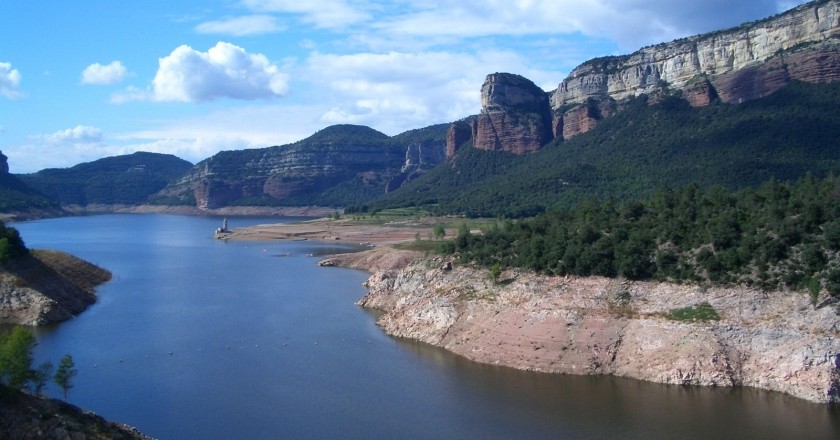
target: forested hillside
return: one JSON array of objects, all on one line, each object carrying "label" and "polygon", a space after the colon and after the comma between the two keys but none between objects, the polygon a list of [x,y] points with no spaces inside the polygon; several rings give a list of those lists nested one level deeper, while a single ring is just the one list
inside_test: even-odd
[{"label": "forested hillside", "polygon": [[570,274],[693,282],[750,285],[765,289],[809,289],[815,302],[823,291],[840,297],[840,178],[834,176],[820,181],[809,174],[795,183],[771,181],[758,187],[731,192],[717,186],[701,192],[693,184],[676,190],[664,189],[643,200],[618,203],[613,199],[585,202],[525,220],[498,222],[480,234],[470,234],[468,229],[462,229],[456,239],[443,245],[445,252],[458,254],[463,262],[472,262],[489,267],[493,265],[523,267],[539,272],[560,275]]},{"label": "forested hillside", "polygon": [[718,103],[707,107],[693,108],[675,95],[651,105],[645,95],[624,103],[626,110],[603,119],[595,129],[565,142],[549,144],[540,151],[524,156],[462,148],[454,158],[399,190],[369,204],[370,210],[388,207],[425,206],[439,213],[494,217],[498,216],[519,217],[530,216],[558,206],[568,206],[586,199],[611,197],[619,201],[645,197],[662,187],[680,187],[693,183],[702,189],[717,185],[732,189],[758,185],[771,179],[788,180],[800,178],[809,172],[821,178],[840,168],[840,83],[824,84],[793,83],[768,97],[736,105]]},{"label": "forested hillside", "polygon": [[138,152],[129,155],[110,157],[64,169],[47,169],[31,174],[17,175],[23,182],[65,205],[112,204],[140,204],[146,202],[147,198],[161,189],[172,180],[184,174],[191,168],[192,164],[175,156],[155,153]]}]

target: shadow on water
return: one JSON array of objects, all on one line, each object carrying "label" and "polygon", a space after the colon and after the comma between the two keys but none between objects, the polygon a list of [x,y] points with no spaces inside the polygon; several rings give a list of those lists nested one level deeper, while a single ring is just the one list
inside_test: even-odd
[{"label": "shadow on water", "polygon": [[[584,376],[542,373],[478,363],[431,345],[401,338],[393,338],[399,346],[443,371],[453,372],[459,385],[468,389],[469,394],[475,397],[474,405],[490,405],[486,412],[502,411],[528,423],[509,428],[527,438],[553,438],[692,439],[727,438],[750,439],[836,439],[840,430],[840,405],[819,405],[779,393],[743,387],[727,388],[669,385],[611,376]],[[558,427],[562,427],[563,436],[556,437]]]}]

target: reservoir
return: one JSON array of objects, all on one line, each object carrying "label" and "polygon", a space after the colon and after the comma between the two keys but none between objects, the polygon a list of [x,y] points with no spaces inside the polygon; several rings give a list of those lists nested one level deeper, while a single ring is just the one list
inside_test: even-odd
[{"label": "reservoir", "polygon": [[[619,378],[539,374],[474,363],[434,347],[385,335],[375,324],[375,313],[353,305],[364,293],[365,272],[316,266],[320,255],[353,248],[348,244],[289,241],[225,242],[213,239],[213,231],[223,223],[220,218],[159,215],[99,215],[15,223],[28,247],[64,250],[110,270],[114,279],[98,288],[99,302],[72,320],[37,330],[36,365],[49,359],[55,365],[64,353],[72,354],[78,371],[68,401],[109,419],[134,426],[158,439],[318,439],[323,438],[410,439],[724,439],[840,439],[840,408],[810,403],[780,394],[750,389],[718,389],[661,385]],[[292,220],[273,218],[231,218],[231,227]],[[52,397],[62,397],[55,386],[47,391]]]}]

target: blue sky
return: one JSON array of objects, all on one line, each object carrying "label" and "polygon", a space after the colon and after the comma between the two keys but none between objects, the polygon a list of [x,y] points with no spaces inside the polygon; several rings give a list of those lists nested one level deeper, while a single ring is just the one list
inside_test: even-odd
[{"label": "blue sky", "polygon": [[103,157],[145,151],[174,154],[195,163],[220,151],[280,145],[300,140],[329,125],[344,123],[368,125],[389,135],[465,117],[480,110],[480,87],[487,73],[510,72],[525,76],[547,90],[554,89],[575,66],[592,57],[628,53],[647,45],[727,27],[775,14],[805,1],[753,0],[394,0],[249,0],[120,2],[109,0],[4,0],[0,12],[0,149],[8,156],[11,173],[26,173],[53,167],[66,167]]}]

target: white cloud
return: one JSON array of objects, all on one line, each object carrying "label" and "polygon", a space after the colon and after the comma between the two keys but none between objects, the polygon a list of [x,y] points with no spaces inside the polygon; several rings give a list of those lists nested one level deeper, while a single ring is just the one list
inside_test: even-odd
[{"label": "white cloud", "polygon": [[335,104],[321,116],[325,123],[350,123],[365,124],[392,135],[410,129],[437,123],[448,122],[476,113],[480,110],[480,88],[487,74],[498,71],[519,73],[538,83],[556,84],[561,73],[537,70],[529,67],[529,61],[512,52],[500,51],[486,51],[478,54],[454,52],[430,52],[410,53],[392,52],[384,54],[365,53],[348,55],[314,54],[308,60],[308,76],[317,86],[330,88],[335,94],[330,101]]},{"label": "white cloud", "polygon": [[728,0],[689,0],[677,2],[670,0],[526,0],[512,2],[505,0],[463,0],[456,3],[445,0],[426,0],[400,3],[401,10],[382,17],[371,25],[372,29],[393,37],[437,38],[444,37],[468,38],[510,36],[568,35],[578,33],[593,37],[612,39],[622,50],[631,51],[643,46],[728,27],[777,13],[783,7],[803,3],[807,0],[758,0],[735,2]]},{"label": "white cloud", "polygon": [[19,85],[22,77],[19,71],[15,69],[13,69],[11,63],[5,62],[0,62],[0,95],[1,95],[9,99],[18,99],[23,97],[22,93],[19,90]]},{"label": "white cloud", "polygon": [[277,65],[273,64],[262,54],[250,54],[240,47],[226,42],[220,42],[206,52],[197,51],[186,45],[179,46],[169,55],[159,60],[159,68],[152,83],[152,99],[158,101],[176,101],[187,102],[206,101],[221,98],[243,99],[247,100],[272,98],[285,95],[288,90],[288,75],[280,71]]},{"label": "white cloud", "polygon": [[289,13],[301,15],[304,23],[311,24],[319,28],[336,29],[371,20],[372,16],[367,10],[367,2],[352,2],[344,0],[242,0],[243,5],[249,9],[257,12],[280,13]]},{"label": "white cloud", "polygon": [[100,143],[103,139],[103,134],[101,130],[95,127],[79,125],[75,127],[63,130],[47,135],[37,136],[37,138],[53,144],[64,144],[68,143],[83,144]]},{"label": "white cloud", "polygon": [[204,22],[196,26],[196,32],[204,34],[221,34],[237,36],[257,35],[277,32],[281,31],[285,28],[278,24],[276,18],[270,15],[258,14],[260,15],[251,15]]},{"label": "white cloud", "polygon": [[114,61],[107,65],[96,63],[90,65],[82,71],[81,84],[87,84],[106,85],[119,83],[124,79],[127,74],[127,70],[120,61]]}]

